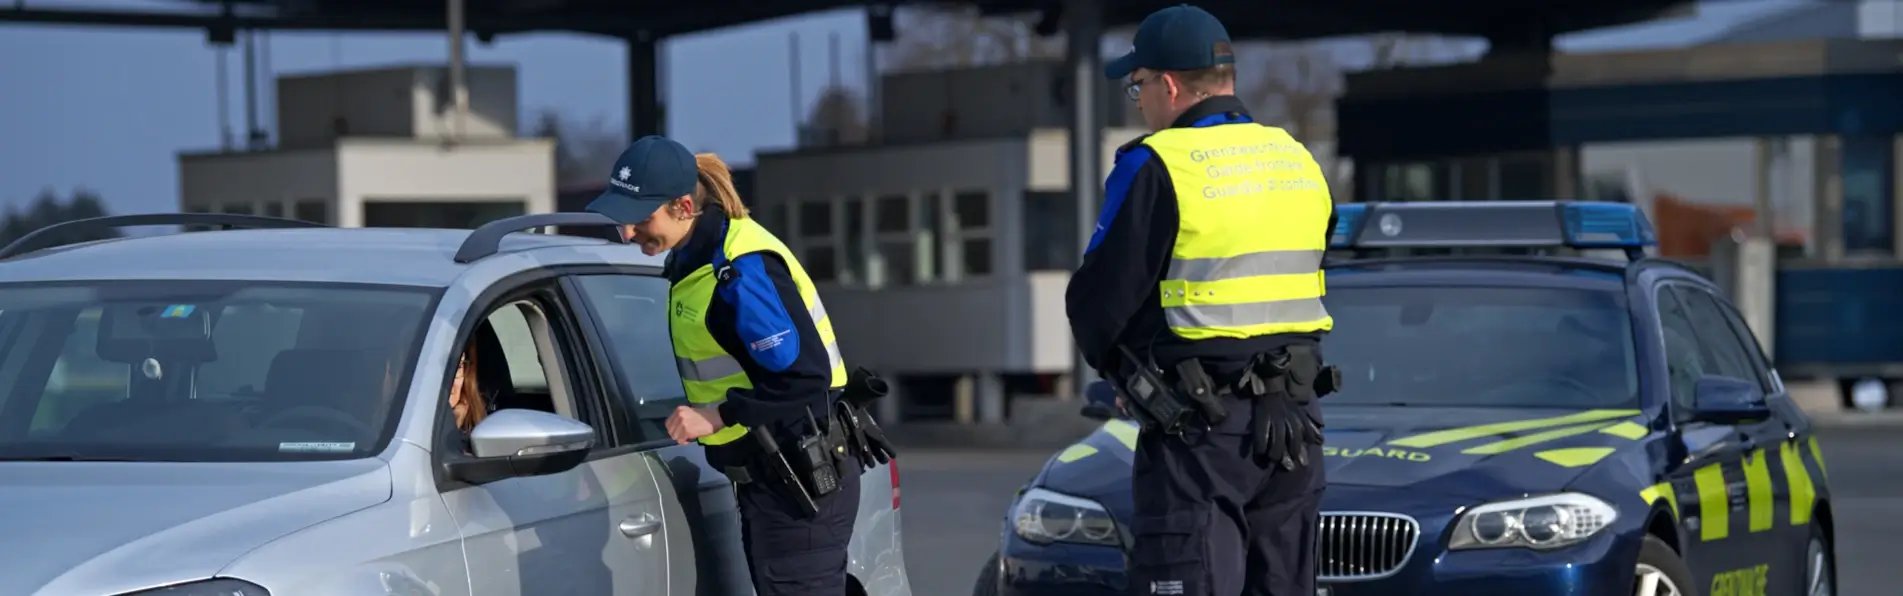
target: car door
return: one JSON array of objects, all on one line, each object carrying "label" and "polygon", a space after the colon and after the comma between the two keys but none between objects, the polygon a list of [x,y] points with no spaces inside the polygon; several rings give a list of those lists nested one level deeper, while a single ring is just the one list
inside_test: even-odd
[{"label": "car door", "polygon": [[1672,399],[1687,459],[1671,473],[1672,483],[1679,500],[1688,542],[1685,555],[1697,585],[1708,586],[1722,575],[1724,582],[1738,581],[1739,576],[1758,573],[1757,565],[1770,563],[1764,549],[1773,543],[1775,504],[1767,459],[1759,446],[1766,421],[1738,424],[1691,419],[1693,392],[1698,378],[1713,375],[1748,380],[1757,378],[1749,366],[1736,352],[1737,344],[1721,319],[1715,328],[1701,327],[1702,314],[1692,306],[1699,290],[1683,282],[1659,285],[1655,293],[1665,347]]},{"label": "car door", "polygon": [[[1766,589],[1773,593],[1802,593],[1806,577],[1805,557],[1814,492],[1803,456],[1810,434],[1808,423],[1773,372],[1758,343],[1736,311],[1726,301],[1706,289],[1686,287],[1682,293],[1692,323],[1713,342],[1713,353],[1726,361],[1726,369],[1756,382],[1765,395],[1772,417],[1740,429],[1754,446],[1749,462],[1762,467],[1758,497],[1769,497],[1769,513],[1760,511],[1758,515],[1771,517],[1772,528],[1764,532],[1758,545],[1764,555]],[[1749,573],[1758,573],[1754,565]]]},{"label": "car door", "polygon": [[572,275],[566,282],[587,325],[591,348],[602,374],[619,441],[646,455],[661,481],[670,526],[685,529],[669,535],[676,578],[673,588],[676,595],[750,593],[752,589],[741,545],[740,520],[730,481],[707,463],[703,448],[696,444],[676,445],[666,434],[664,423],[674,408],[688,403],[674,359],[666,312],[669,284],[663,277],[638,271],[608,270],[597,273]]},{"label": "car door", "polygon": [[[475,486],[439,480],[447,504],[463,534],[474,595],[568,595],[661,596],[669,594],[667,531],[656,472],[643,458],[614,445],[600,397],[600,387],[580,345],[577,322],[552,279],[508,297],[481,319],[487,326],[472,325],[463,335],[481,341],[486,333],[495,337],[490,352],[499,352],[504,362],[478,357],[479,378],[496,378],[496,365],[506,367],[508,387],[495,393],[493,407],[545,410],[589,424],[597,430],[597,442],[584,464],[560,473],[512,478]],[[441,458],[462,457],[459,430],[450,425],[437,446]],[[447,416],[438,417],[438,426],[449,425]]]}]

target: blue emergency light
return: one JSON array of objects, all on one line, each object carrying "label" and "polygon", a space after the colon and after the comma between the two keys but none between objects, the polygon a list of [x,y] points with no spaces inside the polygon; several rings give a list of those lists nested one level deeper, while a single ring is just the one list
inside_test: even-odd
[{"label": "blue emergency light", "polygon": [[1335,208],[1337,221],[1329,240],[1332,249],[1497,247],[1527,248],[1560,247],[1579,249],[1622,249],[1633,258],[1643,257],[1645,247],[1656,245],[1655,234],[1648,220],[1636,206],[1624,203],[1584,201],[1435,201],[1427,202],[1382,202],[1339,205]]}]

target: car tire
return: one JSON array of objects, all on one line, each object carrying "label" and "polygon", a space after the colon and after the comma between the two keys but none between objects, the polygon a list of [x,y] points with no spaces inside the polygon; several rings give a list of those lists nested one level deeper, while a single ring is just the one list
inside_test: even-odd
[{"label": "car tire", "polygon": [[1632,593],[1636,596],[1686,596],[1692,594],[1691,574],[1687,565],[1673,549],[1655,536],[1645,535],[1636,567]]},{"label": "car tire", "polygon": [[997,596],[1001,590],[1000,556],[995,551],[982,567],[973,591],[973,596]]},{"label": "car tire", "polygon": [[1806,596],[1836,596],[1835,588],[1834,549],[1818,523],[1812,523],[1807,547],[1805,564],[1806,570],[1804,589]]}]

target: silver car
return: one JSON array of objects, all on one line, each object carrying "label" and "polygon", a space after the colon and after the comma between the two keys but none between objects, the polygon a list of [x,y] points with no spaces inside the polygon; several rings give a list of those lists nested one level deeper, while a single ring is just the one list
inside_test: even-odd
[{"label": "silver car", "polygon": [[[606,220],[590,213],[511,217],[476,230],[340,229],[278,219],[206,214],[151,214],[86,220],[47,228],[0,251],[0,537],[0,596],[513,595],[673,596],[750,593],[731,486],[694,445],[676,446],[661,423],[685,399],[669,346],[660,260],[602,238],[518,232],[549,226],[603,226]],[[910,596],[901,551],[897,469],[886,465],[866,473],[848,568],[857,595]],[[447,397],[466,346],[476,357],[469,370],[492,412],[467,431],[456,425]],[[218,225],[228,229],[58,245],[59,236],[126,225]]]}]

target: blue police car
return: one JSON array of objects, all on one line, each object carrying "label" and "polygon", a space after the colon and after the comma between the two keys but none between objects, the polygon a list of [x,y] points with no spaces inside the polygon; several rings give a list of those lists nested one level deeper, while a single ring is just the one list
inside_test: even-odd
[{"label": "blue police car", "polygon": [[[1550,202],[1359,203],[1340,207],[1331,245],[1351,258],[1330,260],[1325,302],[1336,323],[1323,348],[1327,360],[1344,371],[1344,389],[1324,398],[1326,489],[1318,544],[1319,592],[1331,596],[1374,594],[1590,594],[1681,595],[1835,594],[1832,513],[1825,466],[1810,422],[1794,403],[1739,314],[1711,281],[1680,265],[1643,256],[1654,235],[1642,212],[1622,203]],[[1106,422],[1090,436],[1056,454],[1015,497],[1003,521],[999,551],[981,572],[978,594],[1125,595],[1123,568],[1131,541],[1130,469],[1137,428],[1098,403],[1085,407]]]}]

